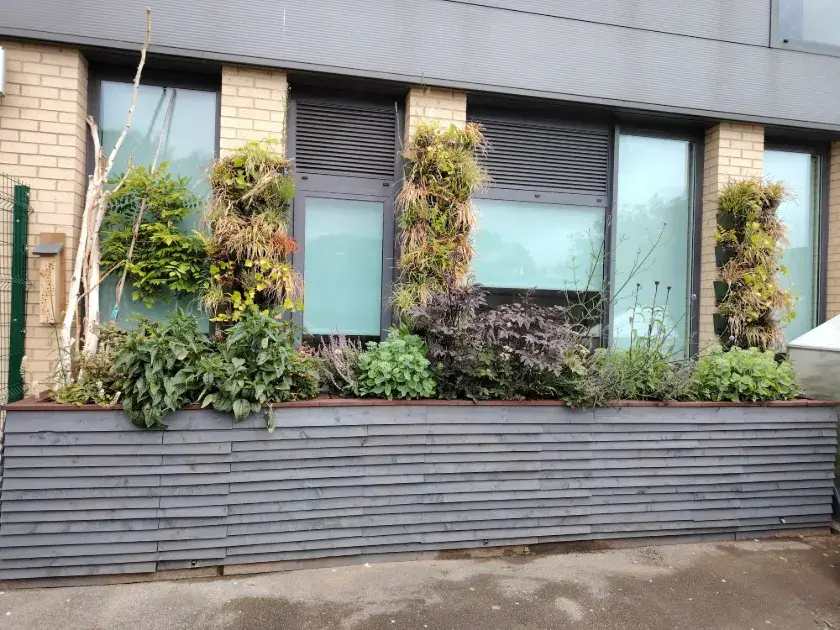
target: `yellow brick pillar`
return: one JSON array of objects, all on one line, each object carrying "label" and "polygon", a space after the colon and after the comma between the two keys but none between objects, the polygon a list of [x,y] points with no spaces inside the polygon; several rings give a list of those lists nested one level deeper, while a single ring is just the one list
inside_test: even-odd
[{"label": "yellow brick pillar", "polygon": [[77,49],[15,42],[0,42],[7,52],[6,96],[0,97],[0,171],[16,178],[30,187],[30,202],[33,212],[30,216],[27,277],[30,287],[27,293],[26,359],[27,383],[44,389],[58,355],[54,325],[40,324],[39,285],[39,262],[31,253],[45,233],[66,234],[65,267],[71,269],[75,258],[87,181],[86,151],[88,134],[86,129],[88,72],[86,60]]},{"label": "yellow brick pillar", "polygon": [[829,173],[829,209],[828,246],[826,266],[826,315],[829,319],[840,314],[840,142],[834,142],[831,147]]},{"label": "yellow brick pillar", "polygon": [[411,138],[417,125],[420,120],[430,120],[437,121],[442,128],[448,128],[452,123],[463,129],[466,123],[467,98],[466,93],[445,89],[425,87],[414,87],[409,90],[406,106],[406,143]]},{"label": "yellow brick pillar", "polygon": [[269,137],[278,139],[285,148],[286,134],[286,117],[288,98],[288,86],[286,72],[261,68],[238,66],[222,66],[222,84],[220,130],[220,149],[223,156],[244,143],[253,140],[259,141]]},{"label": "yellow brick pillar", "polygon": [[701,246],[701,265],[699,299],[699,339],[701,352],[716,342],[713,326],[713,316],[716,310],[713,283],[716,279],[715,246],[714,234],[717,224],[717,194],[730,180],[763,175],[764,128],[760,125],[724,122],[708,130],[705,138]]}]

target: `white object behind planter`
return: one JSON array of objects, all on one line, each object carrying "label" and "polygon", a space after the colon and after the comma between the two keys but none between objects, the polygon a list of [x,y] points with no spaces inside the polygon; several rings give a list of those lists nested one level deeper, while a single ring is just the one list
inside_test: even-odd
[{"label": "white object behind planter", "polygon": [[800,384],[804,389],[804,395],[809,398],[828,400],[840,400],[840,316],[837,316],[787,344],[789,357],[793,363]]}]

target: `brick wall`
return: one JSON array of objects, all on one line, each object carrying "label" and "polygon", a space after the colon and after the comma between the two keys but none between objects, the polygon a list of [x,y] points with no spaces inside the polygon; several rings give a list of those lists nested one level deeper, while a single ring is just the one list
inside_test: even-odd
[{"label": "brick wall", "polygon": [[281,71],[235,66],[224,66],[222,70],[222,85],[220,131],[220,147],[222,155],[250,140],[262,140],[268,137],[275,138],[285,145],[286,125],[286,108],[288,97],[288,86],[286,74]]},{"label": "brick wall", "polygon": [[[40,234],[58,232],[67,234],[66,269],[70,270],[75,256],[87,179],[86,156],[87,131],[84,118],[87,114],[87,63],[78,50],[35,44],[0,42],[7,52],[6,96],[0,98],[0,172],[13,176],[31,188],[30,251],[40,240]],[[28,268],[27,319],[26,347],[28,382],[38,381],[42,385],[51,372],[51,365],[57,358],[54,327],[39,324],[38,260],[30,255]]]},{"label": "brick wall", "polygon": [[840,314],[840,142],[834,142],[831,147],[829,176],[830,182],[829,201],[828,251],[826,265],[827,283],[826,317],[831,318]]},{"label": "brick wall", "polygon": [[425,87],[412,87],[408,93],[406,107],[406,142],[412,135],[418,122],[423,119],[437,121],[442,128],[448,128],[452,123],[462,128],[466,122],[466,116],[467,98],[465,93],[451,90]]},{"label": "brick wall", "polygon": [[716,279],[715,248],[714,233],[716,228],[717,194],[729,180],[763,174],[764,128],[760,125],[724,122],[706,131],[704,164],[701,251],[701,284],[699,292],[700,307],[699,337],[701,351],[716,341],[713,328],[713,316],[716,310],[713,283]]}]

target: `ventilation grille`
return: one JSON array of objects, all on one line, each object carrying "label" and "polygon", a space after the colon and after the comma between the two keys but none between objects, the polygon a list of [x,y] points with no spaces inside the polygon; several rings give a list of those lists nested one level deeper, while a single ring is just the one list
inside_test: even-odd
[{"label": "ventilation grille", "polygon": [[322,173],[336,175],[394,178],[396,153],[396,115],[393,109],[329,103],[303,100],[296,103],[296,168],[299,173]]},{"label": "ventilation grille", "polygon": [[480,121],[484,126],[489,145],[486,161],[486,166],[491,177],[491,185],[500,187],[535,188],[582,194],[605,195],[608,189],[610,136],[607,128],[600,129],[565,127],[550,125],[502,121],[490,118]]}]

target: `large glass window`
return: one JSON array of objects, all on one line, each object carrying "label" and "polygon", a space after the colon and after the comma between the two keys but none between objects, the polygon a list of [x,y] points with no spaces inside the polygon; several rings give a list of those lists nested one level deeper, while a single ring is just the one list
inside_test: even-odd
[{"label": "large glass window", "polygon": [[593,291],[601,290],[603,274],[604,209],[599,207],[584,207],[543,203],[520,202],[480,199],[475,201],[478,211],[478,229],[475,236],[475,256],[473,267],[476,282],[494,288]]},{"label": "large glass window", "polygon": [[775,0],[775,11],[774,38],[777,45],[795,48],[821,47],[825,51],[840,55],[840,0]]},{"label": "large glass window", "polygon": [[787,340],[792,340],[812,329],[817,323],[818,270],[819,254],[819,208],[820,204],[819,183],[820,179],[819,156],[806,152],[766,150],[764,158],[764,171],[769,178],[783,182],[791,192],[791,198],[780,206],[779,212],[788,229],[789,246],[782,258],[782,264],[787,268],[788,276],[781,281],[783,285],[794,293],[796,317],[786,326],[785,333]]},{"label": "large glass window", "polygon": [[305,269],[304,326],[310,334],[342,334],[368,336],[378,336],[380,331],[383,229],[384,203],[376,202],[307,197],[305,204]]},{"label": "large glass window", "polygon": [[[116,175],[124,171],[130,158],[133,165],[151,167],[162,131],[163,133],[159,162],[168,161],[171,174],[190,177],[195,194],[204,200],[207,196],[206,168],[213,161],[216,143],[217,111],[217,93],[212,91],[141,85],[132,124],[115,163],[112,174]],[[98,117],[101,129],[103,148],[106,154],[112,149],[123,129],[131,99],[132,83],[116,81],[102,81],[100,91],[100,109]],[[183,297],[166,304],[156,304],[152,309],[131,300],[132,286],[127,282],[121,301],[118,322],[123,325],[133,315],[140,314],[155,319],[163,318],[173,308],[178,306],[201,316],[195,297]],[[104,280],[101,286],[101,319],[106,322],[110,319],[115,302],[115,291],[118,280],[116,272]],[[201,216],[195,215],[188,220],[188,227],[199,227]],[[206,316],[202,316],[205,327],[209,327]]]},{"label": "large glass window", "polygon": [[614,274],[612,286],[613,312],[612,338],[617,347],[629,347],[634,333],[645,335],[651,325],[663,327],[676,354],[686,354],[690,348],[691,280],[693,195],[692,143],[686,140],[661,138],[642,135],[621,134],[619,140],[617,206],[614,234]]}]

